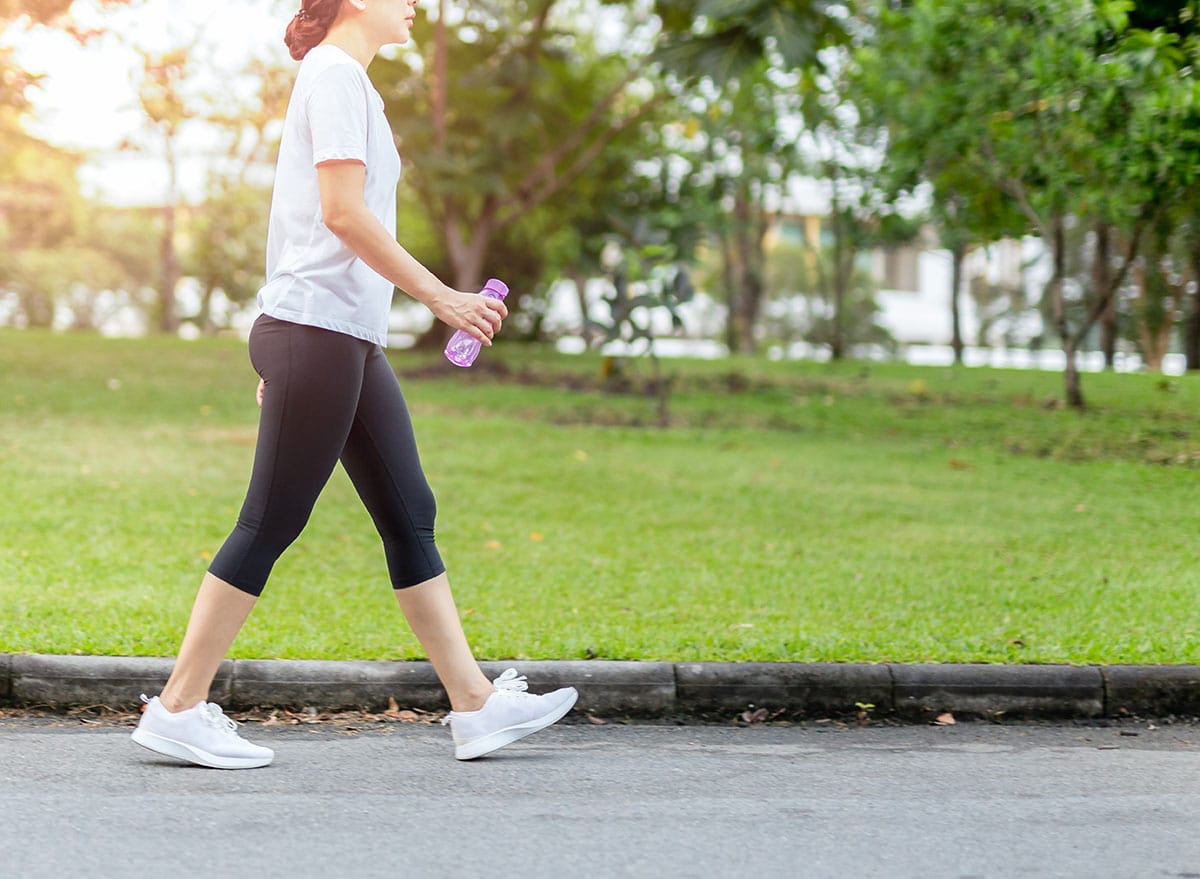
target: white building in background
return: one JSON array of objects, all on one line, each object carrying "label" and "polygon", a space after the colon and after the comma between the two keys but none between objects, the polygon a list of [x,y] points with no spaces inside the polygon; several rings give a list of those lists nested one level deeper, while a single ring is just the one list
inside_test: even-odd
[{"label": "white building in background", "polygon": [[[959,297],[960,333],[965,344],[995,347],[1024,347],[1047,331],[1036,307],[1048,275],[1037,239],[999,241],[969,253],[964,260],[962,286]],[[950,251],[913,244],[886,250],[874,250],[869,256],[872,278],[876,284],[881,323],[901,345],[949,345],[954,338],[951,309],[952,257]],[[984,315],[969,289],[982,282],[1001,293],[992,315]],[[1012,294],[1005,291],[1021,292],[1015,303]]]},{"label": "white building in background", "polygon": [[[963,286],[959,297],[960,331],[965,344],[1007,347],[1015,344],[1023,347],[1046,331],[1036,308],[1050,269],[1038,239],[1004,240],[971,252],[963,262]],[[870,271],[879,308],[878,321],[901,346],[949,346],[953,337],[951,309],[952,257],[948,250],[938,248],[933,233],[927,233],[913,243],[859,254],[858,267]],[[825,220],[832,211],[829,182],[810,178],[795,178],[789,187],[779,219],[767,242],[789,242],[817,247],[833,244]],[[1003,317],[981,314],[974,298],[969,293],[973,279],[985,281],[994,291],[1022,291],[1018,299],[1030,307]],[[1011,311],[1003,301],[996,303],[995,311]],[[980,338],[986,320],[987,332]]]}]

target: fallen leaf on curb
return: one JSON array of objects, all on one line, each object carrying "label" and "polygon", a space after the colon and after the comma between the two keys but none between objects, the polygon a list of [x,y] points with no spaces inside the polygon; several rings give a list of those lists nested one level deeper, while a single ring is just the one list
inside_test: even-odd
[{"label": "fallen leaf on curb", "polygon": [[607,725],[608,721],[605,719],[591,715],[587,715],[588,722],[594,725]]},{"label": "fallen leaf on curb", "polygon": [[744,711],[740,716],[743,721],[747,723],[760,723],[766,720],[768,715],[767,709],[763,708],[759,708],[752,711],[750,710]]},{"label": "fallen leaf on curb", "polygon": [[389,697],[388,702],[388,708],[384,713],[385,716],[404,721],[414,721],[419,719],[417,713],[411,710],[400,710],[394,697]]},{"label": "fallen leaf on curb", "polygon": [[934,721],[934,725],[955,725],[956,721],[952,713],[947,712],[938,716]]}]

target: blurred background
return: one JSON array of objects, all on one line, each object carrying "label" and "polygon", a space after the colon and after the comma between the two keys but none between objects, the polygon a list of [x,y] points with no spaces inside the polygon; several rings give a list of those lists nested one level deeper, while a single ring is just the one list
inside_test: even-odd
[{"label": "blurred background", "polygon": [[[814,0],[421,0],[413,44],[385,49],[369,71],[384,100],[405,166],[397,205],[399,240],[450,284],[470,291],[495,274],[515,289],[505,339],[539,340],[570,353],[600,346],[618,353],[651,344],[658,355],[861,358],[1064,369],[1070,398],[1077,368],[1180,372],[1200,368],[1200,196],[1200,101],[1195,80],[1197,3],[940,0],[837,2]],[[296,2],[169,0],[3,0],[0,4],[0,326],[123,335],[244,333],[255,315],[277,141],[296,66],[281,42]],[[424,309],[398,294],[392,320],[393,344],[433,347],[446,337]]]}]

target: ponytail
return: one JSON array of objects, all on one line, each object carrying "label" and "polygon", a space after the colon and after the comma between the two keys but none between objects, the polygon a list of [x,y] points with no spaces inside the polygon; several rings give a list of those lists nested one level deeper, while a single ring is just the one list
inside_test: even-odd
[{"label": "ponytail", "polygon": [[284,39],[292,58],[297,61],[302,60],[307,53],[324,39],[339,13],[342,0],[302,0],[302,6],[287,27]]}]

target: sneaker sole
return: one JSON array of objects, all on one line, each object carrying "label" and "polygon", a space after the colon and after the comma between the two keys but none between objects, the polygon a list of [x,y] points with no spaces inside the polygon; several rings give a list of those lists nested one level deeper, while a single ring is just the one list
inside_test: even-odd
[{"label": "sneaker sole", "polygon": [[561,705],[548,714],[525,723],[509,727],[456,746],[455,757],[461,761],[475,759],[543,729],[558,721],[575,706],[578,696],[577,691]]},{"label": "sneaker sole", "polygon": [[142,747],[159,754],[209,768],[222,769],[242,769],[257,768],[269,765],[273,759],[273,755],[268,757],[224,757],[213,754],[178,741],[169,739],[139,728],[132,733],[131,737],[134,742]]}]

